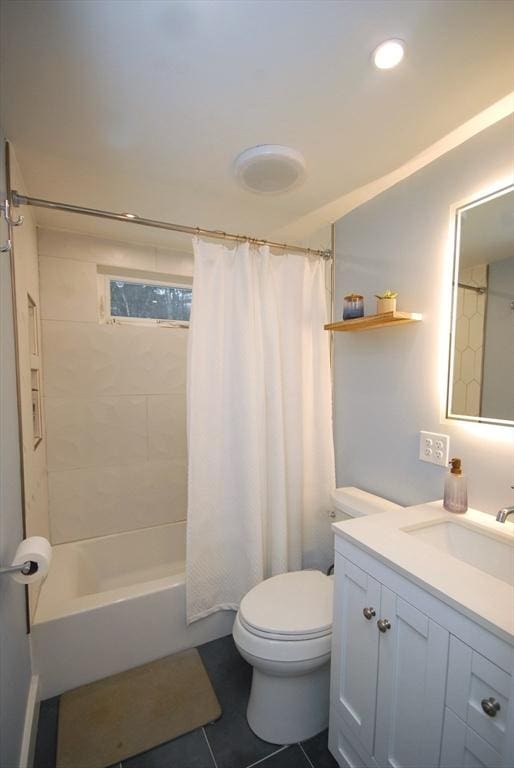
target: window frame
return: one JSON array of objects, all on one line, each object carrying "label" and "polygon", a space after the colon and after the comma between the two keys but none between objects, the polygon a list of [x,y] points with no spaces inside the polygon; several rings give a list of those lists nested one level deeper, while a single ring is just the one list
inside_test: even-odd
[{"label": "window frame", "polygon": [[153,318],[120,316],[111,314],[111,282],[116,281],[157,286],[193,289],[192,280],[184,277],[184,281],[177,280],[175,276],[170,276],[170,280],[154,278],[150,275],[126,275],[120,269],[120,273],[115,271],[98,273],[99,319],[101,324],[120,325],[126,324],[133,325],[158,326],[172,328],[189,328],[190,321]]}]

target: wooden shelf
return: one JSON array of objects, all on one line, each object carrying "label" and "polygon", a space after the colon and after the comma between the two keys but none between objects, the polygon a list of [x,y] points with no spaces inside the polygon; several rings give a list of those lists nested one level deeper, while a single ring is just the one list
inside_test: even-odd
[{"label": "wooden shelf", "polygon": [[422,318],[422,314],[416,313],[394,311],[381,314],[369,315],[358,318],[329,323],[324,326],[325,330],[342,332],[355,331],[362,331],[391,326],[398,326],[406,323],[419,322]]}]

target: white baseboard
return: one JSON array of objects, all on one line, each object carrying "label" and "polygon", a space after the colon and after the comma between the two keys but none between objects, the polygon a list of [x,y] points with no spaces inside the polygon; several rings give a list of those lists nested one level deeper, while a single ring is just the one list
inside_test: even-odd
[{"label": "white baseboard", "polygon": [[27,698],[24,727],[20,755],[20,768],[32,768],[34,757],[36,739],[39,714],[39,707],[40,703],[39,692],[39,675],[32,675]]}]

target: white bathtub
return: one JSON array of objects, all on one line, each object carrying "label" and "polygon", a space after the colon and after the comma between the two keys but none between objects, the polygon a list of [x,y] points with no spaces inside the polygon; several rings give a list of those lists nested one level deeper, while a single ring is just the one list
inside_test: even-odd
[{"label": "white bathtub", "polygon": [[42,587],[32,629],[34,659],[40,678],[42,698],[50,697],[75,687],[231,633],[234,616],[232,611],[223,611],[187,626],[185,618],[185,523],[175,523],[140,530],[54,546],[50,572]]}]

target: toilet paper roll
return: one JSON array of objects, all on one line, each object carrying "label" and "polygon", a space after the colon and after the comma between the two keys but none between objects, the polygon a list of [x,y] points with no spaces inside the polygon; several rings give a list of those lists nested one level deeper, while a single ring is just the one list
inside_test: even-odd
[{"label": "toilet paper roll", "polygon": [[38,536],[34,536],[26,539],[21,542],[17,549],[13,560],[12,565],[20,565],[27,561],[31,562],[32,566],[29,574],[24,574],[20,572],[16,572],[12,574],[12,578],[20,583],[27,584],[39,581],[45,578],[48,573],[51,561],[52,553],[52,547],[46,538]]}]

